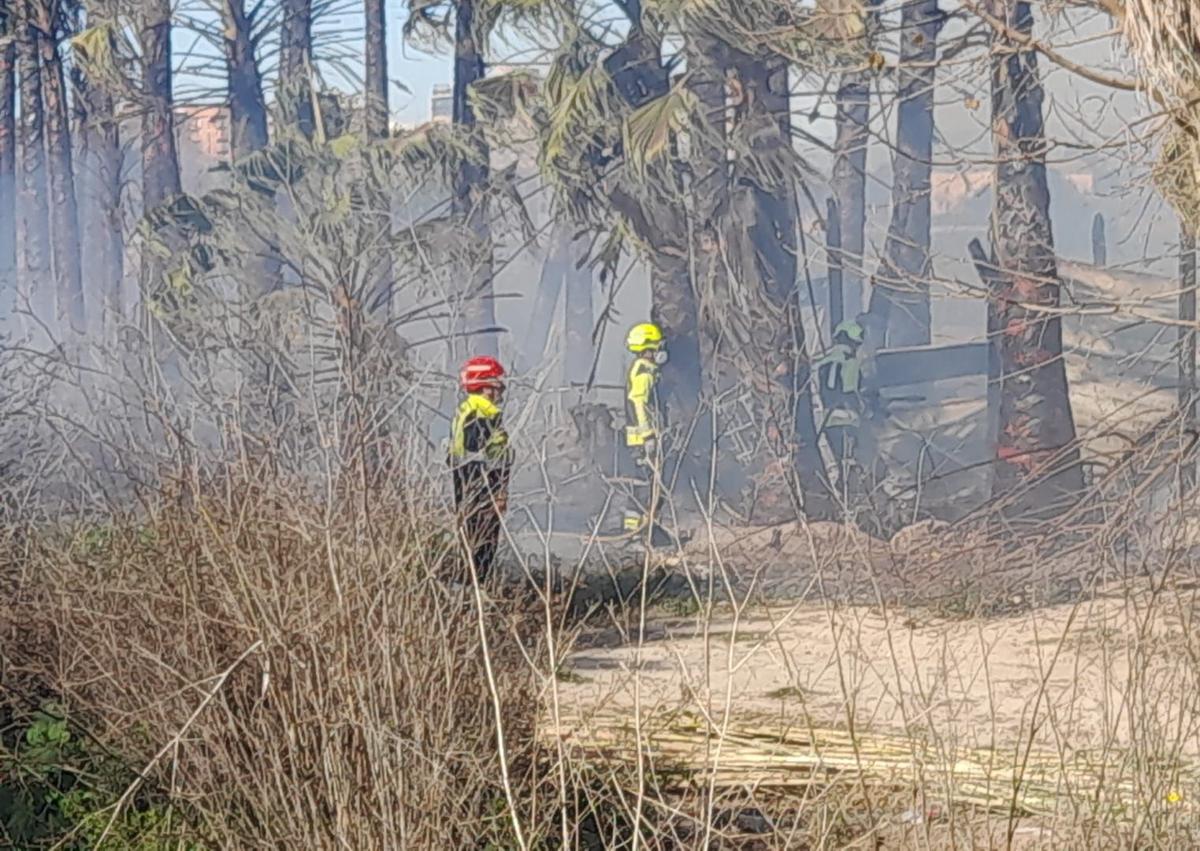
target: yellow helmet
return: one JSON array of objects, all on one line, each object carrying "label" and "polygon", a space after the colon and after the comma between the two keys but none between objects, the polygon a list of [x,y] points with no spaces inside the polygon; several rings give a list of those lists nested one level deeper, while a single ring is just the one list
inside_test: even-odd
[{"label": "yellow helmet", "polygon": [[631,352],[638,353],[657,349],[662,345],[664,338],[662,330],[656,325],[651,323],[645,323],[634,326],[627,335],[627,347]]}]

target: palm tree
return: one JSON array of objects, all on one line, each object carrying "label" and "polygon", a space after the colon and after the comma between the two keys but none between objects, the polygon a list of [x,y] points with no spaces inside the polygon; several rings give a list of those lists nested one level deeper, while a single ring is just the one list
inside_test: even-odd
[{"label": "palm tree", "polygon": [[253,152],[262,149],[268,142],[267,112],[257,54],[258,39],[253,32],[256,21],[252,13],[247,12],[245,0],[225,0],[222,10],[223,24],[223,43],[227,72],[227,87],[230,111],[232,156],[237,161]]},{"label": "palm tree", "polygon": [[174,98],[172,80],[171,37],[171,0],[147,0],[139,36],[141,50],[143,111],[142,126],[142,159],[143,207],[148,213],[182,191],[174,128]]},{"label": "palm tree", "polygon": [[15,16],[11,7],[6,7],[0,14],[0,323],[7,322],[12,312],[15,292],[16,257],[16,156],[17,147],[16,126],[16,45],[12,37],[15,31]]},{"label": "palm tree", "polygon": [[44,134],[43,91],[38,43],[39,34],[34,0],[22,0],[17,7],[16,55],[20,101],[19,228],[20,252],[19,289],[27,304],[44,321],[50,320],[52,311],[47,309],[50,301],[51,270],[46,158]]},{"label": "palm tree", "polygon": [[828,517],[832,509],[820,452],[810,382],[811,368],[805,332],[798,307],[798,230],[791,110],[788,63],[780,56],[752,55],[734,51],[738,88],[735,132],[744,138],[736,147],[749,155],[734,164],[735,181],[752,202],[753,217],[748,221],[730,211],[727,240],[744,284],[754,286],[749,355],[742,371],[747,375],[758,373],[756,384],[763,389],[763,407],[772,453],[789,462],[799,493],[791,488],[792,475],[780,480],[770,498],[774,506],[764,506],[764,519],[789,520],[801,506],[809,519]]},{"label": "palm tree", "polygon": [[42,99],[45,112],[45,140],[48,156],[53,270],[54,274],[58,319],[69,323],[74,332],[81,333],[85,326],[85,311],[80,249],[80,238],[72,139],[70,129],[65,77],[58,40],[63,21],[58,2],[41,2],[39,11]]},{"label": "palm tree", "polygon": [[[469,154],[458,159],[451,182],[452,212],[459,221],[464,222],[475,243],[475,250],[466,252],[471,265],[469,290],[462,306],[461,332],[484,331],[495,327],[495,308],[493,298],[492,244],[487,211],[487,186],[489,178],[489,150],[477,121],[470,97],[471,86],[485,77],[484,42],[487,36],[476,0],[459,0],[455,3],[454,68],[452,92],[452,124],[467,142]],[[473,354],[498,354],[498,342],[494,333],[477,334],[471,345]]]},{"label": "palm tree", "polygon": [[307,138],[312,138],[315,132],[312,81],[313,44],[312,29],[313,7],[312,0],[284,0],[283,6],[280,41],[280,98],[284,102],[285,112],[295,123],[296,129]]},{"label": "palm tree", "polygon": [[[992,252],[980,266],[989,270],[989,321],[998,387],[997,461],[992,494],[1007,498],[1007,507],[1012,516],[1051,516],[1069,506],[1084,487],[1063,355],[1061,320],[1042,309],[1059,307],[1060,289],[1050,214],[1043,112],[1043,90],[1037,68],[1037,54],[1030,44],[1034,18],[1028,0],[991,0],[992,14],[1006,25],[991,33],[992,65],[992,124],[996,163],[996,183],[990,232]],[[976,244],[973,251],[979,261],[984,250]]]},{"label": "palm tree", "polygon": [[81,257],[90,279],[97,282],[91,289],[104,306],[104,323],[120,323],[124,309],[123,277],[124,273],[124,224],[121,203],[122,171],[125,159],[114,97],[101,82],[93,82],[81,71],[73,77],[78,107],[81,115],[80,168],[76,170],[80,194]]},{"label": "palm tree", "polygon": [[365,130],[368,141],[382,140],[388,136],[389,126],[388,85],[386,39],[386,5],[384,0],[364,0],[365,26],[364,76],[365,80]]},{"label": "palm tree", "polygon": [[936,72],[937,38],[944,20],[936,0],[908,0],[902,8],[900,65],[898,76],[899,114],[897,124],[897,141],[893,161],[892,211],[885,249],[872,293],[870,312],[876,318],[875,327],[885,330],[888,346],[916,346],[931,342],[931,316],[929,286],[931,226],[931,183],[934,131],[934,95]]},{"label": "palm tree", "polygon": [[117,324],[122,320],[124,308],[124,223],[121,202],[122,172],[125,161],[114,89],[121,85],[118,70],[100,59],[118,55],[118,45],[114,29],[104,15],[112,10],[104,3],[94,0],[87,7],[87,29],[73,40],[75,60],[71,70],[75,110],[78,116],[79,156],[76,179],[80,218],[82,263],[87,270],[92,301],[104,305],[99,317],[92,310],[92,317],[106,324]]},{"label": "palm tree", "polygon": [[[1190,110],[1195,93],[1196,74],[1200,67],[1200,51],[1195,47],[1200,41],[1200,5],[1194,0],[1094,0],[1095,4],[1106,11],[1118,21],[1134,54],[1140,61],[1143,79],[1157,98],[1172,101],[1181,109]],[[1186,44],[1191,50],[1181,49]]]},{"label": "palm tree", "polygon": [[[869,149],[870,89],[872,73],[868,63],[842,72],[835,98],[835,159],[833,169],[832,189],[840,216],[839,229],[841,240],[840,264],[842,271],[844,308],[852,317],[862,309],[864,285],[867,162]],[[866,0],[867,16],[871,17],[882,0]],[[866,38],[866,27],[859,37]]]}]

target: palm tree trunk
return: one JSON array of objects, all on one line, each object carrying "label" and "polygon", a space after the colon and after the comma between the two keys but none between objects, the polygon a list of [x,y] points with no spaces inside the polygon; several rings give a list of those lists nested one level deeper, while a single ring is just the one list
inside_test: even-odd
[{"label": "palm tree trunk", "polygon": [[[996,161],[996,185],[990,236],[1000,280],[989,295],[999,336],[997,347],[999,380],[998,462],[992,496],[1006,498],[1009,516],[1039,518],[1053,516],[1071,505],[1084,487],[1063,355],[1061,320],[1038,309],[1059,307],[1060,289],[1049,208],[1042,89],[1037,67],[1037,54],[1026,44],[995,30],[992,34],[992,122]],[[990,0],[991,12],[1012,31],[1028,39],[1033,27],[1031,4],[1025,0]]]},{"label": "palm tree trunk", "polygon": [[[841,241],[840,265],[843,271],[843,292],[841,300],[847,315],[852,318],[862,310],[864,287],[866,204],[866,179],[869,142],[870,96],[871,71],[864,68],[843,72],[835,98],[835,157],[832,179],[833,196],[838,199]],[[881,0],[867,0],[868,15],[872,15]]]},{"label": "palm tree trunk", "polygon": [[315,120],[312,99],[312,0],[284,0],[281,29],[280,75],[281,85],[280,97],[285,106],[285,115],[293,121],[301,134],[311,140],[315,131]]},{"label": "palm tree trunk", "polygon": [[460,317],[455,342],[456,349],[460,346],[464,335],[472,335],[469,347],[472,354],[498,354],[498,343],[495,333],[495,309],[493,297],[493,254],[486,199],[487,184],[489,179],[489,150],[476,121],[474,111],[468,97],[471,85],[484,78],[485,66],[476,13],[476,0],[459,0],[456,9],[453,97],[453,123],[469,140],[470,154],[459,159],[452,183],[452,210],[457,219],[466,224],[473,243],[464,253],[467,285],[459,310]]},{"label": "palm tree trunk", "polygon": [[20,105],[19,228],[19,292],[22,307],[32,310],[41,321],[49,322],[53,319],[51,281],[49,219],[41,73],[38,51],[38,33],[32,0],[23,0],[20,6],[16,44],[17,67],[20,79]]},{"label": "palm tree trunk", "polygon": [[[85,309],[80,250],[80,239],[73,156],[64,71],[58,48],[52,38],[43,35],[40,40],[42,63],[42,81],[46,128],[46,142],[48,154],[53,268],[59,322],[68,322],[76,334],[85,331]],[[42,23],[43,32],[54,32],[54,27],[49,18],[50,8],[43,5],[44,17]]]},{"label": "palm tree trunk", "polygon": [[[786,520],[800,509],[811,519],[829,517],[832,509],[823,462],[819,451],[810,380],[811,367],[800,310],[798,291],[798,228],[795,185],[787,179],[775,185],[759,183],[752,184],[753,220],[747,223],[745,245],[750,251],[738,264],[744,269],[743,278],[758,281],[760,306],[757,332],[753,336],[758,352],[759,383],[766,388],[766,419],[774,453],[795,472],[781,479],[789,486],[774,497],[774,507],[763,516],[772,520]],[[784,146],[791,146],[791,109],[787,63],[784,59],[738,56],[737,76],[742,86],[739,120],[763,127],[762,135],[754,134],[761,142]],[[779,131],[775,136],[765,134],[772,121]]]},{"label": "palm tree trunk", "polygon": [[75,73],[74,80],[78,104],[82,107],[81,134],[82,167],[78,171],[80,195],[81,253],[85,268],[97,283],[94,289],[103,301],[104,313],[99,319],[107,326],[118,326],[124,316],[124,225],[121,204],[121,176],[124,158],[113,96],[101,85],[93,84],[81,73]]},{"label": "palm tree trunk", "polygon": [[876,328],[885,329],[886,344],[895,347],[923,345],[931,342],[931,312],[929,286],[931,229],[931,183],[934,131],[934,97],[937,38],[944,20],[936,0],[910,0],[902,7],[897,144],[893,160],[892,213],[884,255],[871,295],[870,311]]},{"label": "palm tree trunk", "polygon": [[145,211],[151,211],[182,191],[174,131],[173,97],[171,51],[171,0],[148,0],[147,12],[140,35],[142,56],[144,112],[142,121],[143,167],[143,206]]},{"label": "palm tree trunk", "polygon": [[389,133],[388,83],[386,41],[386,5],[384,0],[364,0],[365,26],[365,128],[368,141],[385,139]]},{"label": "palm tree trunk", "polygon": [[223,8],[224,28],[224,48],[226,61],[231,124],[231,148],[234,161],[264,147],[268,141],[267,113],[261,76],[256,54],[256,43],[252,34],[253,22],[247,14],[244,0],[226,0]]},{"label": "palm tree trunk", "polygon": [[[227,92],[230,110],[231,132],[231,153],[234,161],[240,160],[265,147],[269,140],[267,114],[262,77],[257,56],[257,43],[253,34],[254,20],[246,11],[245,0],[225,0],[222,10],[224,29],[223,45],[227,72]],[[245,281],[250,295],[259,296],[273,290],[280,277],[280,264],[276,247],[255,241],[247,252]]]},{"label": "palm tree trunk", "polygon": [[[0,47],[0,327],[10,322],[15,307],[16,245],[16,151],[17,147],[16,126],[16,49],[13,40]],[[11,16],[6,14],[0,21],[0,34],[9,35],[13,29]]]},{"label": "palm tree trunk", "polygon": [[[364,0],[365,34],[364,76],[365,84],[364,130],[367,142],[377,142],[387,139],[390,133],[390,118],[387,63],[386,30],[386,0]],[[369,273],[370,304],[384,307],[384,315],[390,315],[393,298],[391,287],[395,277],[391,253],[392,212],[389,194],[378,174],[373,171],[367,178],[366,191],[376,236],[372,241],[372,255]]]}]

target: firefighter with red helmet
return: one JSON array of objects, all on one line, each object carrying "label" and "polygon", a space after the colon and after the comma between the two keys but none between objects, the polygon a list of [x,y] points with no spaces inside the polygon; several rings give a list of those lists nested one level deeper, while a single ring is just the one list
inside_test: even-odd
[{"label": "firefighter with red helmet", "polygon": [[507,508],[507,496],[512,464],[512,452],[502,422],[501,404],[503,399],[505,371],[496,358],[480,356],[467,360],[460,372],[460,383],[466,395],[458,407],[452,426],[448,460],[452,471],[455,502],[460,526],[480,581],[485,581],[492,569],[499,543],[503,515]]}]

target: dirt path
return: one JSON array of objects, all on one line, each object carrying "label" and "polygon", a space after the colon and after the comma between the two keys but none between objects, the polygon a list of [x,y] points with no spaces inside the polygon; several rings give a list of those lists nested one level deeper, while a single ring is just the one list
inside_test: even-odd
[{"label": "dirt path", "polygon": [[1200,727],[1196,630],[1189,629],[1193,608],[1190,591],[1154,596],[1138,591],[994,620],[922,620],[916,615],[805,604],[735,613],[720,609],[709,618],[651,615],[641,647],[615,630],[587,636],[571,656],[558,685],[559,714],[581,730],[598,719],[653,717],[684,711],[727,730],[775,724],[778,729],[832,728],[917,741],[953,760],[966,751],[986,750],[1011,755],[1028,750],[1060,759],[1099,761],[1131,783],[1182,786],[1180,757],[1197,758]]}]

